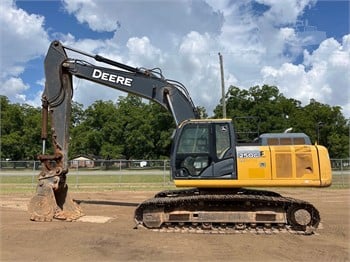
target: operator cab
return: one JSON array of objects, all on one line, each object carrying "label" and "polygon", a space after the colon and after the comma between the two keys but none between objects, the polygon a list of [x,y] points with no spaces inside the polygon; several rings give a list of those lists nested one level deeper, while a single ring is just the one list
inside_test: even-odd
[{"label": "operator cab", "polygon": [[174,179],[201,179],[205,178],[212,179],[218,179],[222,178],[237,179],[235,159],[235,144],[234,131],[230,120],[190,120],[181,124],[175,135],[172,151],[172,155],[171,166]]}]

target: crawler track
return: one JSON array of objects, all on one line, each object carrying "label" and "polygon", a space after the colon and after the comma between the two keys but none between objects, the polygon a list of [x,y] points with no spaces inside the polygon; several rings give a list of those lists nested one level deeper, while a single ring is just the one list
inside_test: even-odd
[{"label": "crawler track", "polygon": [[238,189],[223,190],[207,189],[192,189],[188,190],[183,190],[165,191],[158,193],[155,197],[145,201],[139,205],[135,211],[135,221],[137,227],[145,227],[154,231],[167,232],[198,233],[217,233],[224,234],[241,233],[272,234],[282,232],[286,232],[300,234],[313,234],[319,225],[320,219],[319,213],[315,207],[308,202],[292,198],[284,197],[274,192],[258,190]]}]

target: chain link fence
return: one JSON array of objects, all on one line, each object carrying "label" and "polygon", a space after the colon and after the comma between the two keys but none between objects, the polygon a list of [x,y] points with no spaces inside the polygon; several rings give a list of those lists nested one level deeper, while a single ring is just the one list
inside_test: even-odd
[{"label": "chain link fence", "polygon": [[[170,173],[170,165],[169,160],[98,160],[76,159],[69,162],[69,167],[68,184],[76,188],[108,188],[133,189],[138,188],[145,189],[160,188],[158,187],[168,188],[173,186]],[[38,161],[0,161],[0,185],[9,184],[13,183],[24,186],[36,187],[36,180],[41,168],[41,163]],[[333,181],[332,186],[340,188],[349,188],[350,184],[350,159],[331,159],[331,163],[333,176]]]},{"label": "chain link fence", "polygon": [[332,185],[334,186],[350,188],[350,158],[346,158],[348,159],[331,159],[332,175]]},{"label": "chain link fence", "polygon": [[[67,177],[67,182],[71,188],[82,189],[134,189],[138,188],[143,189],[168,188],[173,187],[170,174],[170,165],[169,160],[96,160],[76,159],[69,162],[69,173]],[[1,190],[4,191],[12,186],[21,187],[35,187],[37,183],[37,177],[41,169],[41,165],[40,161],[0,161],[0,178]]]},{"label": "chain link fence", "polygon": [[[149,168],[160,169],[169,168],[169,160],[101,160],[79,159],[68,161],[69,169],[94,170],[119,170],[135,168],[136,169],[141,168],[145,169]],[[0,171],[12,170],[22,170],[26,171],[31,170],[40,170],[41,166],[40,161],[0,161]]]}]

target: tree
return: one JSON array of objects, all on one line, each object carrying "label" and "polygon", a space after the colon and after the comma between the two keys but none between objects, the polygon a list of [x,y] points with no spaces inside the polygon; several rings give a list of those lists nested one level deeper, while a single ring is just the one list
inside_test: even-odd
[{"label": "tree", "polygon": [[70,151],[70,157],[82,154],[89,155],[100,156],[104,158],[110,157],[111,158],[116,158],[120,157],[120,150],[118,148],[118,136],[116,135],[118,131],[118,127],[117,123],[118,119],[116,105],[111,101],[104,101],[98,100],[88,107],[82,115],[79,104],[78,104],[73,112],[77,112],[79,117],[73,118],[73,125],[71,132]]},{"label": "tree", "polygon": [[[339,106],[331,106],[320,103],[312,99],[308,105],[302,107],[300,101],[290,98],[286,98],[283,94],[279,92],[278,88],[273,86],[263,85],[263,87],[255,86],[247,90],[232,86],[229,88],[225,97],[227,106],[227,115],[232,118],[238,136],[238,140],[245,141],[249,135],[257,136],[257,130],[259,126],[259,133],[283,132],[287,128],[292,127],[294,132],[303,132],[310,136],[312,141],[317,141],[328,148],[331,157],[336,158],[348,157],[349,147],[349,142],[348,128],[344,117]],[[215,117],[222,117],[222,108],[220,104],[214,109]],[[244,136],[241,132],[251,132]],[[249,136],[250,140],[255,137]]]},{"label": "tree", "polygon": [[77,126],[82,123],[85,119],[85,112],[83,108],[83,104],[77,103],[79,102],[72,101],[71,118],[71,127],[73,127]]},{"label": "tree", "polygon": [[37,159],[37,155],[41,152],[41,112],[40,108],[35,108],[31,106],[27,105],[21,105],[23,117],[23,126],[22,128],[23,132],[22,136],[24,155],[25,153],[25,159]]},{"label": "tree", "polygon": [[[171,140],[171,134],[176,127],[170,112],[154,102],[144,103],[141,98],[131,95],[121,97],[116,104],[111,101],[97,101],[84,110],[83,105],[75,102],[72,103],[72,110],[69,157],[80,155],[95,155],[106,159],[117,158],[137,159],[146,158],[161,158],[170,156]],[[343,115],[339,106],[331,106],[312,100],[308,105],[302,106],[300,101],[286,97],[274,86],[265,85],[261,87],[255,86],[247,90],[232,86],[228,90],[225,97],[227,106],[227,116],[233,119],[235,129],[240,139],[254,139],[259,133],[276,132],[282,132],[291,126],[294,132],[303,132],[310,136],[311,140],[326,146],[332,158],[343,158],[348,157],[349,147],[349,127]],[[27,105],[13,104],[4,96],[0,96],[0,109],[1,143],[0,158],[13,160],[36,159],[37,154],[41,153],[41,109]],[[222,108],[219,104],[214,111],[214,117],[222,117]],[[204,107],[197,107],[203,117],[207,117]],[[48,153],[50,153],[50,139],[48,139]],[[244,137],[242,132],[249,132],[248,137]]]},{"label": "tree", "polygon": [[152,139],[153,147],[152,157],[157,158],[167,158],[170,156],[171,144],[172,140],[171,139],[172,134],[176,126],[172,116],[170,112],[165,109],[158,104],[151,102],[149,105],[150,110],[149,111],[149,117],[148,115],[150,125],[153,130],[153,134],[151,138]]},{"label": "tree", "polygon": [[123,147],[123,155],[128,159],[132,159],[149,158],[152,156],[152,152],[154,148],[153,138],[154,136],[154,131],[150,123],[150,110],[149,106],[143,103],[141,98],[133,95],[129,95],[125,97],[120,97],[118,103],[118,113],[119,137],[121,138]]},{"label": "tree", "polygon": [[203,119],[204,119],[208,118],[208,115],[206,111],[206,108],[202,106],[197,106],[196,108],[200,118]]},{"label": "tree", "polygon": [[[274,132],[282,132],[290,126],[290,116],[292,116],[299,105],[298,101],[284,97],[279,91],[277,87],[265,85],[261,87],[257,86],[252,87],[248,90],[242,89],[242,90],[237,87],[231,86],[226,94],[227,116],[232,118],[238,135],[238,139],[242,141],[252,140],[261,133]],[[218,106],[214,111],[216,117],[222,117],[222,107]]]},{"label": "tree", "polygon": [[23,117],[21,106],[18,104],[11,104],[8,99],[8,98],[4,96],[0,96],[1,116],[1,127],[2,135],[6,135],[12,132],[13,131],[18,131],[22,129],[23,119],[24,115]]},{"label": "tree", "polygon": [[97,101],[87,108],[84,112],[81,122],[77,125],[73,127],[71,133],[70,156],[82,154],[99,156],[105,158],[124,158],[128,159],[157,158],[161,156],[169,156],[170,146],[170,139],[173,127],[175,127],[171,116],[167,111],[157,104],[153,103],[143,103],[141,98],[131,95],[124,97],[120,97],[117,104],[111,102]]},{"label": "tree", "polygon": [[306,105],[300,113],[300,116],[298,124],[304,128],[305,132],[310,136],[312,140],[326,146],[329,150],[329,154],[334,158],[343,158],[348,156],[349,139],[348,128],[344,117],[341,112],[341,108],[338,106],[329,106],[329,105],[320,103],[312,99],[308,105]]},{"label": "tree", "polygon": [[22,145],[24,141],[22,141],[23,127],[23,119],[24,117],[20,105],[16,104],[10,104],[8,98],[4,96],[0,96],[1,116],[1,149],[0,153],[1,155],[1,159],[5,159],[18,160],[23,159],[25,155]]},{"label": "tree", "polygon": [[0,158],[3,159],[19,160],[30,159],[36,159],[37,154],[40,152],[41,144],[40,145],[41,137],[41,129],[40,120],[41,118],[40,109],[27,105],[11,104],[6,96],[0,96],[1,110],[1,145]]}]

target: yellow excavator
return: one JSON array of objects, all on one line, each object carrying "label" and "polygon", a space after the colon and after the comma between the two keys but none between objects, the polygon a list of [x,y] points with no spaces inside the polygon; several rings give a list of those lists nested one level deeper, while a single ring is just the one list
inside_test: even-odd
[{"label": "yellow excavator", "polygon": [[[312,204],[305,201],[282,196],[276,192],[254,189],[258,187],[326,187],[331,184],[332,176],[329,157],[327,149],[320,145],[312,145],[300,139],[268,137],[266,141],[271,142],[252,145],[238,145],[234,127],[230,119],[200,119],[197,111],[187,90],[181,83],[164,78],[160,69],[135,68],[98,55],[92,55],[63,45],[58,41],[53,41],[50,46],[45,59],[45,69],[46,83],[42,98],[42,126],[43,154],[39,155],[42,166],[35,195],[30,201],[28,210],[32,221],[49,221],[59,219],[70,221],[75,220],[84,215],[78,204],[73,201],[69,194],[66,179],[68,167],[69,128],[72,94],[72,76],[84,79],[145,98],[157,102],[171,112],[176,124],[171,151],[171,176],[176,186],[184,189],[168,190],[157,193],[154,197],[143,202],[136,208],[134,218],[136,226],[156,230],[175,231],[180,227],[182,231],[209,232],[220,231],[226,233],[244,230],[285,230],[307,234],[313,233],[318,227],[320,220],[319,212]],[[84,60],[67,57],[67,51],[92,59],[109,66],[105,67],[97,66]],[[48,122],[51,126],[53,155],[45,154]]]}]

